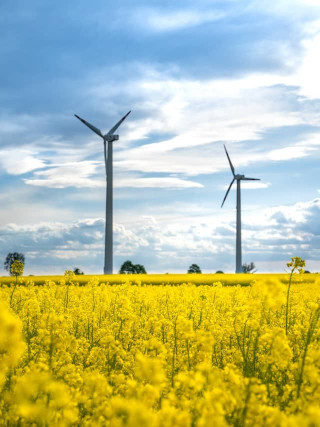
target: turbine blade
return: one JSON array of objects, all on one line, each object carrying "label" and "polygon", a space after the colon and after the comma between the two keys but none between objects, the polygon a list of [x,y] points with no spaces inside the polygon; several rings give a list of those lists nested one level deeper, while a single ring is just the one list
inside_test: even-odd
[{"label": "turbine blade", "polygon": [[231,183],[226,193],[222,203],[221,208],[222,208],[224,203],[231,188],[235,180],[235,177],[231,182]]},{"label": "turbine blade", "polygon": [[104,135],[104,137],[109,136],[114,134],[114,133],[118,128],[121,124],[127,117],[131,112],[131,109],[126,115],[121,118],[122,119],[118,121],[114,127],[112,127],[108,133]]},{"label": "turbine blade", "polygon": [[233,176],[235,175],[235,171],[230,158],[226,148],[224,144],[225,151],[228,158],[228,159],[230,166]]},{"label": "turbine blade", "polygon": [[260,180],[262,179],[251,178],[243,177],[245,178],[241,178],[241,180]]},{"label": "turbine blade", "polygon": [[77,115],[75,113],[75,117],[77,118],[88,127],[94,132],[98,135],[103,138],[103,136],[100,130],[83,119]]}]

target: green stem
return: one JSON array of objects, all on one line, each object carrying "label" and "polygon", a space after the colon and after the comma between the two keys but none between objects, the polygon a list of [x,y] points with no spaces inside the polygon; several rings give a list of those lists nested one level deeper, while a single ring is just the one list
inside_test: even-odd
[{"label": "green stem", "polygon": [[290,276],[289,281],[287,292],[286,310],[285,326],[285,330],[287,336],[288,334],[288,321],[289,303],[289,297],[291,284],[293,272],[294,272],[294,268],[291,272]]},{"label": "green stem", "polygon": [[191,368],[190,354],[189,343],[189,339],[186,339],[187,354],[188,366],[188,370],[192,369]]},{"label": "green stem", "polygon": [[307,335],[304,351],[302,358],[301,367],[299,374],[298,383],[297,394],[297,398],[299,398],[302,384],[303,382],[303,377],[304,371],[307,352],[312,339],[312,337],[318,322],[320,313],[320,309],[318,308],[315,312],[311,320]]},{"label": "green stem", "polygon": [[17,285],[17,274],[16,276],[16,280],[15,284],[11,293],[10,300],[10,307],[12,307],[12,305],[13,295]]}]

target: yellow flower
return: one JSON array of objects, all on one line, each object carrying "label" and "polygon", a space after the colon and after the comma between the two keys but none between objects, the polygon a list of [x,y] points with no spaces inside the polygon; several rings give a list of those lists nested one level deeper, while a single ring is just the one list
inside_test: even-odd
[{"label": "yellow flower", "polygon": [[[73,272],[68,272],[63,279],[43,277],[41,286],[37,285],[38,278],[34,278],[34,285],[16,287],[0,286],[0,416],[2,425],[48,425],[57,426],[80,425],[184,427],[243,425],[270,426],[318,425],[320,393],[320,319],[318,283],[313,275],[293,275],[300,278],[292,282],[288,299],[287,275],[260,275],[250,282],[250,286],[242,286],[243,276],[226,275],[218,286],[211,286],[215,279],[210,275],[192,278],[195,283],[189,283],[190,277],[182,284],[181,276],[167,275],[172,285],[163,285],[163,276],[141,277],[141,286],[134,286],[115,275],[110,284],[99,283],[100,277],[91,278],[88,283],[74,284]],[[302,270],[304,261],[293,257],[290,267],[296,272]],[[238,283],[240,286],[225,286],[225,283]],[[158,286],[148,286],[152,282]]]},{"label": "yellow flower", "polygon": [[9,370],[17,365],[25,349],[25,344],[22,337],[22,322],[8,310],[2,302],[0,302],[0,388],[2,387],[6,379],[6,374],[8,374]]},{"label": "yellow flower", "polygon": [[22,418],[21,423],[23,424],[32,423],[54,425],[69,425],[77,421],[78,413],[76,402],[72,401],[72,397],[69,392],[67,386],[54,380],[48,373],[35,370],[29,372],[18,379],[17,383],[14,388],[14,401],[13,405],[14,411],[18,416]]},{"label": "yellow flower", "polygon": [[301,258],[296,256],[291,258],[291,262],[289,262],[287,263],[287,267],[291,267],[291,269],[292,271],[297,270],[303,272],[304,272],[303,268],[305,265],[305,260],[304,260]]}]

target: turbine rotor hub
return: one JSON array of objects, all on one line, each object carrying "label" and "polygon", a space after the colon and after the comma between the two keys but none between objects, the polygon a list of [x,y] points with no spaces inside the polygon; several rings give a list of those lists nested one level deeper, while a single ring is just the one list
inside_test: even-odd
[{"label": "turbine rotor hub", "polygon": [[119,140],[119,135],[106,135],[104,139],[106,140],[104,141],[112,142],[118,140]]}]

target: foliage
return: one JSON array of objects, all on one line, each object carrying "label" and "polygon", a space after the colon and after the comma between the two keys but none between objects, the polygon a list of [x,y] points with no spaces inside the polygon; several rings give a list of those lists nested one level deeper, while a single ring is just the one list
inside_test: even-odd
[{"label": "foliage", "polygon": [[84,272],[79,269],[81,268],[76,267],[73,271],[75,275],[84,275]]},{"label": "foliage", "polygon": [[147,273],[144,266],[140,264],[135,264],[134,266],[134,270],[135,270],[134,274],[147,274]]},{"label": "foliage", "polygon": [[200,274],[202,273],[200,267],[196,264],[192,264],[189,268],[187,272],[189,274]]},{"label": "foliage", "polygon": [[256,272],[256,268],[254,263],[252,262],[250,263],[245,263],[242,265],[242,269],[243,273],[247,274],[248,273],[254,273]]},{"label": "foliage", "polygon": [[215,274],[224,274],[224,272],[220,270],[218,270],[218,272],[217,270]]},{"label": "foliage", "polygon": [[122,265],[120,269],[119,274],[146,274],[146,271],[143,265],[137,264],[133,264],[130,260],[126,260]]},{"label": "foliage", "polygon": [[5,260],[4,265],[4,269],[8,271],[11,275],[13,275],[11,272],[11,267],[14,262],[15,261],[19,261],[25,264],[25,258],[24,254],[16,252],[12,253],[8,253]]}]

